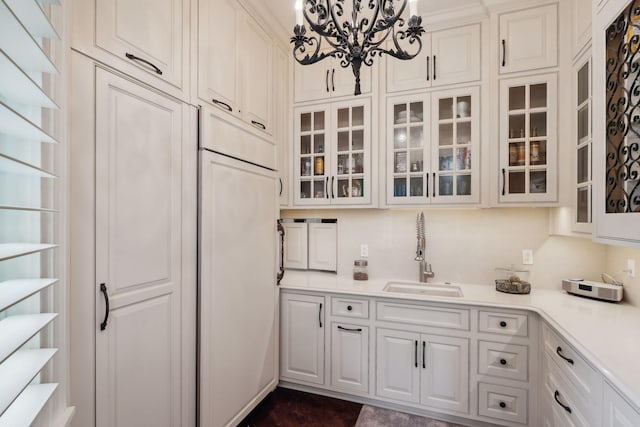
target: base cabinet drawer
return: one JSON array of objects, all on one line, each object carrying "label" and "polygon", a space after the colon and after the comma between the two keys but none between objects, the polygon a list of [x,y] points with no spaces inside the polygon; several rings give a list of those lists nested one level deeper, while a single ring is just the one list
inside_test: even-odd
[{"label": "base cabinet drawer", "polygon": [[357,318],[368,319],[369,317],[369,301],[351,298],[335,297],[331,297],[331,312],[333,316],[337,316]]},{"label": "base cabinet drawer", "polygon": [[478,365],[479,373],[481,374],[510,379],[524,381],[528,380],[528,350],[527,346],[509,344],[486,341],[478,341],[479,353],[479,360]]},{"label": "base cabinet drawer", "polygon": [[492,384],[484,383],[479,383],[479,415],[511,422],[527,424],[528,399],[528,390]]},{"label": "base cabinet drawer", "polygon": [[501,312],[479,311],[479,331],[488,333],[527,337],[528,335],[528,316],[524,314],[505,312]]}]

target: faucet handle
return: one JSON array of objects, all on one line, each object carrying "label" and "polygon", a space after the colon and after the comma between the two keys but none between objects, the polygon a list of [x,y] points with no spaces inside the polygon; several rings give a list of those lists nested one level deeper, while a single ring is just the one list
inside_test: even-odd
[{"label": "faucet handle", "polygon": [[433,271],[430,263],[429,262],[426,266],[426,269],[424,273],[426,277],[431,278],[432,278],[436,275],[435,274]]}]

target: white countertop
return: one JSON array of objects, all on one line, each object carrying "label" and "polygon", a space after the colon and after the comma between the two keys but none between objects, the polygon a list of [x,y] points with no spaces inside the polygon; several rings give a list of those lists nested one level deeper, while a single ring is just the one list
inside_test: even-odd
[{"label": "white countertop", "polygon": [[570,295],[561,290],[546,290],[532,289],[531,293],[526,295],[515,295],[498,292],[492,285],[463,284],[454,283],[462,289],[463,297],[435,297],[420,295],[383,292],[384,286],[393,279],[374,279],[366,281],[355,281],[348,277],[341,277],[331,273],[287,270],[281,283],[280,289],[315,291],[377,297],[471,305],[477,305],[528,310],[538,313],[542,317],[595,366],[599,369],[607,380],[624,394],[636,408],[640,411],[640,309],[624,303],[608,303]]}]

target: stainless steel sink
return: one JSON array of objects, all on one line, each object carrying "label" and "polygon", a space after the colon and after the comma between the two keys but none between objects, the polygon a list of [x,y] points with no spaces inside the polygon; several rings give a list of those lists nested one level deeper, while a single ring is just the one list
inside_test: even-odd
[{"label": "stainless steel sink", "polygon": [[448,284],[435,284],[423,283],[419,284],[415,283],[399,282],[390,282],[383,289],[384,292],[412,294],[441,297],[462,297],[463,294],[459,286]]}]

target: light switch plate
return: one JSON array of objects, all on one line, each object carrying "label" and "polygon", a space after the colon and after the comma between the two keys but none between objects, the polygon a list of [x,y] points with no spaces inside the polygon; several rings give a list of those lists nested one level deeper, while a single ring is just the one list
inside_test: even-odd
[{"label": "light switch plate", "polygon": [[368,257],[368,244],[361,244],[360,247],[360,256],[363,257]]},{"label": "light switch plate", "polygon": [[533,265],[533,251],[530,249],[523,249],[522,254],[522,264],[525,265]]}]

